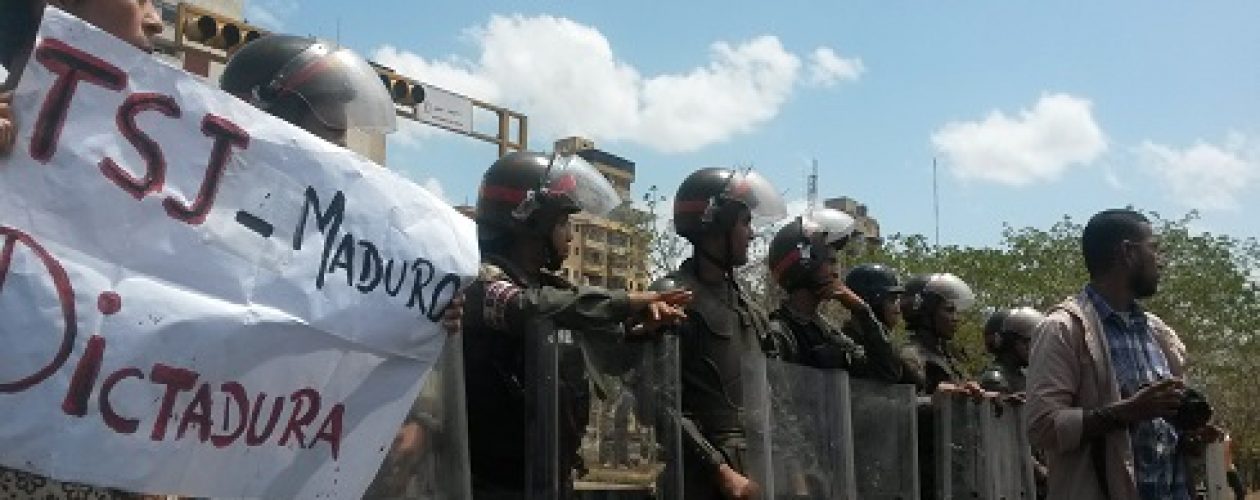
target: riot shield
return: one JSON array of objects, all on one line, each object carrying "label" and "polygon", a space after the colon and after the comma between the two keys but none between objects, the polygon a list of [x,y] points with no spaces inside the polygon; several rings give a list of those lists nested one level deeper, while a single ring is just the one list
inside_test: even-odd
[{"label": "riot shield", "polygon": [[1032,499],[1036,497],[1036,487],[1033,467],[1032,448],[1028,439],[1023,415],[1024,405],[1012,405],[999,400],[991,400],[986,404],[990,407],[983,414],[983,427],[985,435],[986,454],[994,458],[988,461],[994,499]]},{"label": "riot shield", "polygon": [[1227,476],[1229,465],[1227,446],[1224,442],[1217,441],[1207,444],[1203,460],[1205,468],[1204,479],[1205,483],[1207,500],[1225,500],[1233,498],[1233,491],[1228,483]]},{"label": "riot shield", "polygon": [[676,467],[666,468],[667,464],[680,460],[681,446],[679,419],[678,341],[676,337],[666,336],[652,340],[622,340],[616,332],[586,332],[578,336],[578,345],[590,386],[589,409],[577,439],[578,455],[573,473],[574,488],[582,498],[679,498],[681,494],[681,470]]},{"label": "riot shield", "polygon": [[376,476],[363,497],[368,499],[388,498],[392,499],[451,500],[471,498],[464,383],[462,337],[453,337],[446,342],[441,356],[429,374],[402,427]]},{"label": "riot shield", "polygon": [[[760,471],[770,475],[761,481],[766,498],[779,499],[855,499],[852,438],[849,415],[849,375],[841,370],[823,370],[771,359],[765,362],[767,397],[755,401],[768,404],[768,409],[758,409],[757,413],[766,415],[768,436],[750,445],[754,455],[769,456],[770,463]],[[769,445],[768,453],[758,453],[757,445]]]},{"label": "riot shield", "polygon": [[558,330],[550,320],[538,319],[526,331],[524,342],[524,393],[527,397],[525,403],[525,498],[529,500],[547,500],[568,498],[570,477],[564,474],[565,465],[561,463],[562,453],[561,403],[562,393],[561,358],[567,355],[572,360],[573,335],[569,330]]},{"label": "riot shield", "polygon": [[935,442],[938,498],[1000,499],[1035,498],[1035,485],[1032,467],[1032,457],[1019,407],[1014,407],[992,398],[978,400],[967,396],[937,392],[933,398],[936,438]]},{"label": "riot shield", "polygon": [[917,452],[918,425],[917,418],[917,400],[914,386],[906,384],[889,384],[872,380],[851,379],[849,383],[851,396],[850,401],[857,497],[866,500],[914,500],[919,498],[920,492]]}]

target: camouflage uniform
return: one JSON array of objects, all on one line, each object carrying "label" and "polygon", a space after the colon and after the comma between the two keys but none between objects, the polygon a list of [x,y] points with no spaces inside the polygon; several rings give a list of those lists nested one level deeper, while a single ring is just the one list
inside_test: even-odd
[{"label": "camouflage uniform", "polygon": [[[631,312],[627,292],[574,286],[553,275],[543,274],[539,282],[530,282],[524,271],[501,257],[490,255],[485,259],[479,278],[467,290],[464,314],[464,360],[471,470],[474,490],[478,495],[496,493],[505,495],[520,494],[525,490],[527,463],[525,437],[531,430],[526,428],[527,392],[525,371],[529,330],[535,320],[544,319],[554,327],[573,330],[618,328]],[[560,470],[566,473],[580,465],[577,453],[581,434],[589,418],[590,391],[581,350],[572,337],[578,334],[560,335]]]}]

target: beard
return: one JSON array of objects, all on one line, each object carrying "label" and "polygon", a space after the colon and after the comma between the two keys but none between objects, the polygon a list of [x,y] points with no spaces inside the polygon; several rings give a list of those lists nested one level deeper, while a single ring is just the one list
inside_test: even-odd
[{"label": "beard", "polygon": [[1141,299],[1152,297],[1158,292],[1159,280],[1158,273],[1148,273],[1139,271],[1132,274],[1130,280],[1130,286],[1136,298]]}]

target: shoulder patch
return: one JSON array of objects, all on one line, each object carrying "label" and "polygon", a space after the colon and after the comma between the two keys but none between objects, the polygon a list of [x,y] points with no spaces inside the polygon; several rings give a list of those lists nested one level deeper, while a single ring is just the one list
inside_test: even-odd
[{"label": "shoulder patch", "polygon": [[506,280],[495,280],[485,282],[482,312],[485,324],[497,330],[507,330],[507,311],[521,291],[520,287]]}]

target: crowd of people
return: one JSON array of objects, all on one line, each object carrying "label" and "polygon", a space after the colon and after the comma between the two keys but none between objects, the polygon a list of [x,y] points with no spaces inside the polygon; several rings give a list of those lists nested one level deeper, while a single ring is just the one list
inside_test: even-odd
[{"label": "crowd of people", "polygon": [[[968,374],[959,362],[956,332],[976,300],[968,284],[946,270],[902,280],[897,270],[873,262],[842,270],[836,256],[854,235],[854,221],[842,212],[824,209],[789,216],[775,186],[762,175],[743,169],[705,168],[689,173],[676,190],[672,217],[676,233],[691,243],[692,255],[650,291],[632,292],[571,284],[557,273],[571,246],[570,217],[580,212],[603,215],[622,202],[606,179],[577,155],[513,152],[497,160],[483,174],[475,212],[482,263],[480,276],[448,310],[444,325],[463,342],[468,454],[474,498],[519,498],[542,491],[556,498],[573,498],[572,477],[591,399],[583,335],[613,342],[652,342],[669,335],[679,339],[679,413],[664,416],[681,430],[682,456],[672,457],[665,474],[681,474],[680,495],[688,499],[759,498],[761,488],[750,471],[744,369],[749,358],[773,359],[821,370],[845,370],[851,377],[913,385],[921,396],[942,392],[977,398],[994,398],[1026,414],[1040,496],[1057,499],[1192,499],[1193,481],[1186,461],[1223,434],[1200,414],[1184,378],[1189,354],[1175,332],[1140,304],[1159,290],[1160,244],[1147,219],[1133,210],[1106,210],[1090,218],[1080,242],[1090,277],[1078,293],[1043,313],[1020,303],[990,314],[983,335],[994,363],[979,374]],[[329,142],[344,146],[346,131],[356,128],[392,130],[395,108],[361,57],[306,37],[269,34],[234,53],[220,80],[222,89]],[[162,24],[151,0],[48,0],[52,4],[146,51]],[[21,75],[44,1],[6,2],[0,21],[0,61],[10,74],[7,90]],[[122,492],[57,482],[17,470],[2,469],[0,487],[43,497],[120,497]],[[766,265],[785,298],[776,310],[763,311],[734,276],[745,265]],[[756,228],[789,219],[773,237],[766,262],[750,262],[749,248]],[[9,154],[16,136],[10,94],[0,94],[0,155]],[[933,463],[932,427],[921,423],[920,464]],[[830,300],[842,305],[849,318],[837,327],[819,308]],[[934,495],[934,467],[921,466],[924,498]],[[408,419],[395,446],[412,442],[420,417]],[[904,318],[906,339],[900,346],[895,334]]]}]

